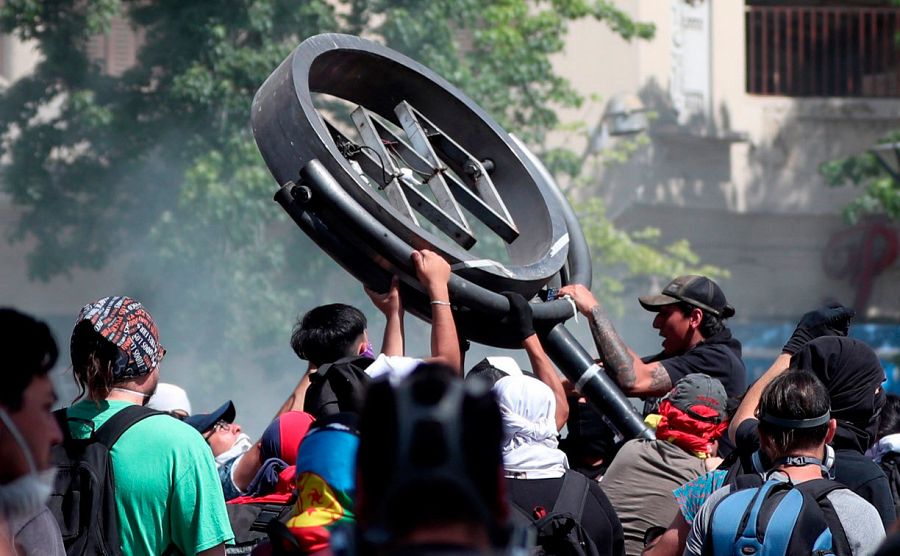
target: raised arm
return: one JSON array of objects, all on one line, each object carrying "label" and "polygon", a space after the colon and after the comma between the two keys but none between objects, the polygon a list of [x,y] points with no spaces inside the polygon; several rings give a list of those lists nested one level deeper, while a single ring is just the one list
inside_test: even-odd
[{"label": "raised arm", "polygon": [[504,292],[503,295],[508,299],[510,304],[509,325],[513,328],[528,356],[534,373],[536,377],[550,387],[554,394],[556,404],[555,419],[557,430],[561,430],[568,418],[569,408],[567,397],[561,380],[549,358],[543,348],[533,326],[532,307],[522,295],[512,292]]},{"label": "raised arm", "polygon": [[388,293],[380,293],[365,287],[365,291],[372,302],[386,318],[386,322],[381,347],[381,353],[391,356],[401,356],[405,354],[404,335],[404,311],[399,292],[399,278],[394,275]]},{"label": "raised arm", "polygon": [[625,394],[629,395],[652,396],[662,395],[669,391],[673,386],[667,371],[659,362],[645,363],[628,347],[618,334],[606,312],[588,289],[579,283],[560,288],[559,294],[569,296],[574,300],[577,310],[588,318],[592,335],[600,357],[603,361],[604,366]]},{"label": "raised arm", "polygon": [[762,392],[769,383],[789,368],[792,356],[801,350],[809,341],[822,336],[847,336],[850,323],[855,314],[853,310],[839,305],[832,305],[823,307],[806,313],[802,316],[796,328],[784,346],[781,353],[766,372],[749,388],[732,420],[728,430],[729,438],[734,441],[736,433],[741,423],[754,416],[760,400]]},{"label": "raised arm", "polygon": [[419,250],[412,253],[411,258],[416,270],[417,278],[423,286],[431,302],[432,323],[431,338],[431,357],[426,360],[450,366],[462,377],[462,361],[458,337],[449,299],[448,285],[451,272],[449,264],[439,255],[429,250]]}]

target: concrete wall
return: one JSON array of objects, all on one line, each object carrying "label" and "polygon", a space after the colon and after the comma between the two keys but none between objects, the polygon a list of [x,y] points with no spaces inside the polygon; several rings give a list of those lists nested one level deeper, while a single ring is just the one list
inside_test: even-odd
[{"label": "concrete wall", "polygon": [[[627,163],[598,167],[595,187],[576,195],[603,195],[613,217],[625,228],[660,227],[666,241],[686,237],[707,262],[732,270],[730,284],[749,317],[767,318],[798,315],[825,298],[834,297],[851,304],[858,288],[848,275],[840,279],[824,273],[825,244],[836,233],[850,233],[839,216],[842,208],[859,193],[853,188],[828,188],[819,172],[821,163],[864,152],[889,130],[900,128],[900,99],[802,98],[751,95],[746,93],[744,2],[699,0],[689,5],[683,0],[637,0],[620,4],[630,15],[657,25],[655,40],[629,44],[595,21],[574,25],[570,48],[556,65],[585,95],[600,94],[605,101],[618,92],[636,93],[657,116],[649,132],[650,144],[640,149]],[[899,276],[900,266],[896,260],[884,274],[874,277],[868,315],[873,318],[900,319],[900,300],[891,287]],[[685,109],[684,94],[693,95],[694,107]]]}]

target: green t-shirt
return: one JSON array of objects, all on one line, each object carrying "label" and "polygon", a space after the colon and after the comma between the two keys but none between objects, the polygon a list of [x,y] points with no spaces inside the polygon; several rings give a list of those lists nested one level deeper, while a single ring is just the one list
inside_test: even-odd
[{"label": "green t-shirt", "polygon": [[[167,415],[149,417],[137,423],[122,435],[111,450],[123,554],[158,556],[173,542],[184,554],[194,554],[233,539],[221,486],[211,452],[199,433],[188,425]],[[131,404],[127,402],[114,400],[100,402],[99,407],[94,401],[84,400],[69,408],[67,414],[72,435],[76,438],[85,438],[91,433],[88,423],[73,420],[92,421],[97,429],[117,412]]]}]

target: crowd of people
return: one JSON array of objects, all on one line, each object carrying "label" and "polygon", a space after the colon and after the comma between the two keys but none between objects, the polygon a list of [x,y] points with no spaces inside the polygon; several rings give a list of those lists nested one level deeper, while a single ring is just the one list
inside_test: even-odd
[{"label": "crowd of people", "polygon": [[152,314],[137,300],[115,295],[86,304],[77,317],[70,340],[71,368],[81,393],[74,404],[59,409],[49,373],[58,360],[58,347],[46,324],[14,309],[0,309],[0,340],[8,362],[0,373],[0,554],[259,554],[561,554],[620,555],[783,554],[891,554],[900,544],[893,533],[900,503],[900,398],[883,391],[884,371],[873,349],[848,335],[853,311],[836,305],[806,312],[769,370],[749,387],[740,344],[725,322],[736,313],[717,283],[703,276],[677,276],[659,294],[638,299],[662,337],[662,352],[641,358],[626,344],[589,288],[575,284],[560,288],[588,322],[601,366],[626,395],[643,400],[643,417],[657,438],[629,440],[551,364],[532,321],[532,303],[517,293],[505,292],[511,310],[497,325],[507,327],[527,354],[531,370],[523,370],[509,357],[489,357],[466,369],[448,289],[451,267],[437,254],[424,249],[411,255],[420,289],[430,297],[431,356],[420,360],[405,356],[403,304],[396,279],[388,292],[366,292],[387,321],[379,351],[375,351],[363,312],[343,303],[310,308],[296,323],[289,344],[308,368],[258,440],[245,434],[238,422],[239,409],[229,399],[207,413],[196,412],[183,388],[160,381],[166,351]]}]

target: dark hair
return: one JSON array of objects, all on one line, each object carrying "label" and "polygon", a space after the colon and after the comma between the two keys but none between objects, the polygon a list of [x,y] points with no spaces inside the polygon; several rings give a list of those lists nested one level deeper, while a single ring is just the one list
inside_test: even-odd
[{"label": "dark hair", "polygon": [[[783,419],[800,420],[819,417],[830,411],[830,398],[825,387],[815,374],[804,370],[790,370],[775,378],[763,391],[757,411],[757,417],[764,414]],[[824,441],[828,428],[828,423],[805,429],[800,428],[792,429],[771,424],[761,419],[758,425],[759,435],[764,435],[772,440],[776,453],[774,457],[790,455],[799,450],[804,450],[816,447]]]},{"label": "dark hair", "polygon": [[88,392],[93,399],[104,399],[110,392],[115,382],[113,370],[118,354],[118,347],[95,331],[90,321],[84,320],[76,325],[72,334],[70,348],[73,375],[79,388],[79,392],[75,399],[80,399]]},{"label": "dark hair", "polygon": [[881,411],[878,431],[876,440],[880,439],[885,436],[892,434],[900,433],[900,396],[892,393],[886,394],[885,403]]},{"label": "dark hair", "polygon": [[681,313],[687,317],[695,309],[701,310],[703,316],[700,324],[699,331],[704,338],[709,338],[722,331],[725,327],[723,318],[717,316],[706,310],[686,302],[678,302],[677,306]]},{"label": "dark hair", "polygon": [[[424,363],[398,386],[393,388],[388,381],[376,381],[370,388],[362,416],[358,457],[359,496],[358,519],[364,536],[377,542],[390,542],[422,526],[464,522],[484,525],[489,533],[496,533],[506,516],[500,481],[502,465],[501,445],[502,435],[500,412],[491,392],[482,381],[464,383],[447,367]],[[449,419],[455,426],[444,427],[438,417],[437,409],[451,412]],[[462,403],[456,403],[448,392],[458,387],[463,389]],[[401,407],[403,399],[412,399],[413,407]],[[405,438],[401,438],[406,424],[410,425]],[[401,445],[407,446],[406,457],[401,452]]]},{"label": "dark hair", "polygon": [[318,367],[326,363],[333,362],[344,357],[356,355],[352,348],[366,329],[367,323],[365,316],[360,310],[349,305],[337,303],[317,307],[309,311],[298,321],[293,330],[290,342],[292,348],[299,357],[307,360]]},{"label": "dark hair", "polygon": [[4,370],[0,375],[0,404],[12,411],[20,411],[23,401],[23,393],[35,377],[45,376],[54,366],[58,357],[58,347],[47,325],[27,315],[10,308],[1,308],[0,313],[0,345],[5,361]]},{"label": "dark hair", "polygon": [[474,380],[478,379],[487,381],[491,386],[499,380],[509,375],[505,372],[492,365],[487,358],[484,358],[471,368],[465,377],[466,381]]}]

